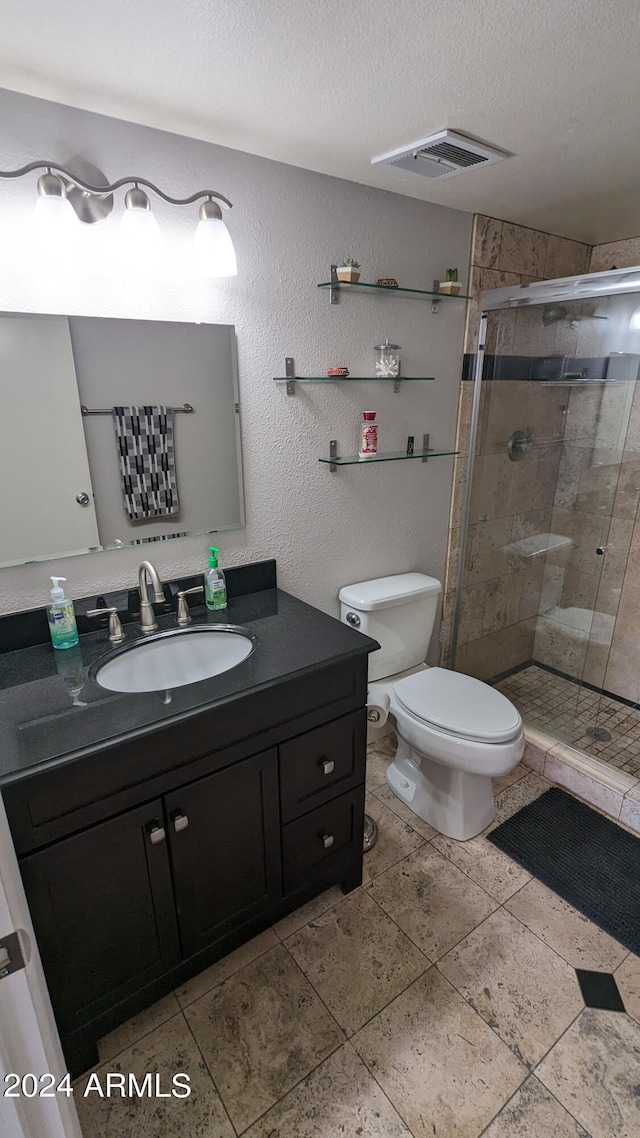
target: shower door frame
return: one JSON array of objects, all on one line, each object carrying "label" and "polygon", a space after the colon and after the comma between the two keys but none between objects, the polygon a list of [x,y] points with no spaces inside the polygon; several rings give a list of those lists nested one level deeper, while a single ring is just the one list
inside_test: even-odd
[{"label": "shower door frame", "polygon": [[451,643],[451,660],[455,665],[458,643],[462,597],[464,587],[466,556],[479,416],[483,377],[487,324],[490,312],[564,301],[575,301],[598,297],[640,293],[640,266],[537,282],[526,285],[513,285],[505,288],[483,291],[480,295],[480,318],[476,350],[473,382],[474,386],[467,459],[465,491]]}]

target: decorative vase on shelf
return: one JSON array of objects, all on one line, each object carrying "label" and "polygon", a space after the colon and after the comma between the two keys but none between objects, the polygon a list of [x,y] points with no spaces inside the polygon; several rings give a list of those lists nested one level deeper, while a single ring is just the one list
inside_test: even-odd
[{"label": "decorative vase on shelf", "polygon": [[387,336],[384,342],[374,347],[375,357],[375,375],[379,378],[397,378],[400,373],[400,345],[390,343]]},{"label": "decorative vase on shelf", "polygon": [[458,282],[448,281],[444,281],[439,283],[439,292],[448,295],[459,295],[462,285]]},{"label": "decorative vase on shelf", "polygon": [[343,265],[336,267],[336,275],[338,280],[343,283],[357,283],[360,277],[360,267],[359,263],[348,258]]},{"label": "decorative vase on shelf", "polygon": [[461,290],[461,285],[458,281],[458,268],[450,268],[446,270],[445,281],[439,283],[439,291],[447,295],[458,295]]}]

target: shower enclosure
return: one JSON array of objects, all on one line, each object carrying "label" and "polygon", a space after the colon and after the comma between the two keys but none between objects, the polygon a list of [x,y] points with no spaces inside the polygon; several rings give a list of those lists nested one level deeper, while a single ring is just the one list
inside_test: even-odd
[{"label": "shower enclosure", "polygon": [[507,288],[482,294],[480,329],[474,369],[469,454],[453,624],[451,667],[495,683],[516,703],[527,723],[640,777],[640,522],[636,521],[640,494],[640,267]]}]

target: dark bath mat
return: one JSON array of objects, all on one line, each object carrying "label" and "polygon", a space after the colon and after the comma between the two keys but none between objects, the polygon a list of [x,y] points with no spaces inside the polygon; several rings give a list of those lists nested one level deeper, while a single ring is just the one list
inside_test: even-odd
[{"label": "dark bath mat", "polygon": [[487,838],[547,886],[635,954],[640,955],[640,840],[563,790],[553,787],[488,834]]}]

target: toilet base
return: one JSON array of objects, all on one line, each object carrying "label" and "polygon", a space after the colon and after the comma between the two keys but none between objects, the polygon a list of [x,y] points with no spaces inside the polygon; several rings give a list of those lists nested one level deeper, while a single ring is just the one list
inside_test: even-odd
[{"label": "toilet base", "polygon": [[393,793],[418,816],[445,836],[464,841],[476,836],[492,822],[495,814],[491,777],[464,772],[421,756],[405,741],[398,736],[398,749],[394,760],[387,769],[387,782]]}]

